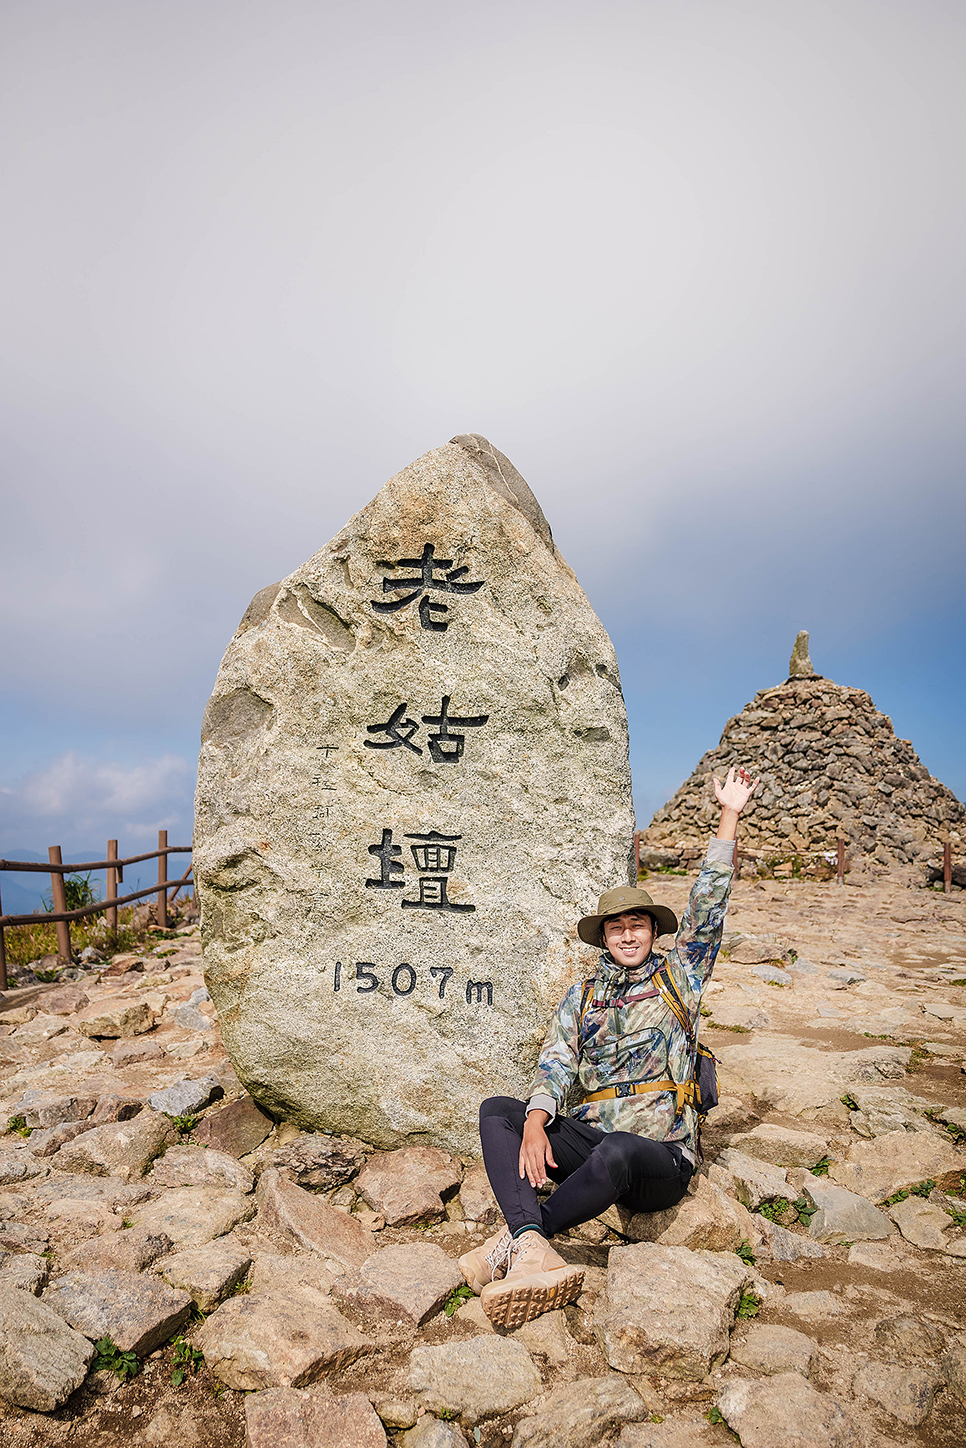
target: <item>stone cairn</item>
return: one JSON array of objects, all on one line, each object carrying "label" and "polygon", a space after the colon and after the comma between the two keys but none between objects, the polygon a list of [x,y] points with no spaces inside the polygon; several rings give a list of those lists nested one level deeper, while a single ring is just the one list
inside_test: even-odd
[{"label": "stone cairn", "polygon": [[956,856],[966,835],[966,809],[947,787],[930,775],[908,740],[896,738],[890,718],[878,711],[866,691],[834,683],[813,671],[807,632],[802,630],[796,639],[786,682],[762,691],[726,724],[718,746],[704,755],[689,778],[655,815],[641,839],[641,864],[647,869],[686,863],[701,856],[717,812],[710,781],[743,761],[762,775],[759,793],[741,819],[740,851],[744,861],[751,857],[761,873],[798,874],[827,879],[834,872],[838,839],[844,840],[852,864],[889,867],[924,863],[929,879],[940,878],[942,845],[948,839]]}]

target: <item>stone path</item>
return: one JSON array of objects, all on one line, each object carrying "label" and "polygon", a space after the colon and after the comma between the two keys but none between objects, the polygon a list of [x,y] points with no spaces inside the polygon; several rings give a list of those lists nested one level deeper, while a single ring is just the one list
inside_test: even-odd
[{"label": "stone path", "polygon": [[[494,1331],[474,1298],[456,1305],[457,1256],[492,1232],[497,1212],[479,1163],[427,1145],[391,1152],[274,1123],[245,1095],[225,1055],[202,976],[196,927],[149,939],[142,953],[97,966],[72,985],[27,987],[0,1000],[0,1119],[17,1124],[0,1139],[0,1442],[13,1445],[189,1444],[204,1448],[353,1448],[391,1443],[421,1448],[618,1444],[620,1448],[673,1448],[741,1442],[748,1448],[959,1446],[966,1403],[966,1150],[966,934],[966,901],[881,879],[860,886],[738,881],[716,977],[705,999],[704,1037],[720,1058],[721,1103],[705,1130],[705,1160],[686,1200],[673,1211],[634,1219],[615,1208],[557,1244],[587,1274],[579,1303],[509,1333]],[[667,874],[649,881],[654,894],[680,908],[691,881]]]}]

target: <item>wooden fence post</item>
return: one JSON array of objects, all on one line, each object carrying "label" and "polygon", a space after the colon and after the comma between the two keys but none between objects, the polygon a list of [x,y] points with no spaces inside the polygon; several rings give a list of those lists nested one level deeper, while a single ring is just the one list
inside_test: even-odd
[{"label": "wooden fence post", "polygon": [[944,892],[948,894],[951,893],[952,874],[951,849],[951,841],[945,841],[943,848],[943,880]]},{"label": "wooden fence post", "polygon": [[[64,875],[59,872],[51,872],[52,897],[54,913],[66,913],[67,907]],[[70,923],[66,921],[57,921],[56,926],[58,955],[71,962],[72,956],[70,934]],[[49,846],[49,863],[58,865],[62,863],[61,846]]]},{"label": "wooden fence post", "polygon": [[844,884],[845,862],[845,841],[841,837],[836,840],[837,850],[837,882],[840,886]]},{"label": "wooden fence post", "polygon": [[[0,925],[0,991],[5,991],[8,987],[4,933],[5,935],[4,927]],[[0,898],[0,916],[3,912],[2,901]]]},{"label": "wooden fence post", "polygon": [[[160,889],[157,896],[156,915],[156,922],[159,928],[167,928],[168,924],[167,905],[167,889]],[[158,854],[158,880],[159,886],[167,881],[167,854]],[[158,847],[159,851],[167,849],[167,830],[158,830]]]},{"label": "wooden fence post", "polygon": [[[117,898],[118,871],[115,866],[106,871],[106,895],[108,899]],[[118,922],[117,906],[113,906],[106,911],[108,929],[116,935]],[[110,860],[118,858],[117,845],[117,840],[108,840],[107,845],[107,851],[106,858]]]}]

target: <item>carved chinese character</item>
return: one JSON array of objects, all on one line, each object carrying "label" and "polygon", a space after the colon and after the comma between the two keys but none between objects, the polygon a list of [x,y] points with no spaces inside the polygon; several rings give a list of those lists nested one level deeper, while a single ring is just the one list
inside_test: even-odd
[{"label": "carved chinese character", "polygon": [[450,696],[443,696],[440,714],[435,716],[422,716],[422,723],[437,727],[438,732],[429,735],[429,751],[434,762],[457,763],[463,754],[465,740],[463,734],[451,732],[450,725],[458,729],[483,727],[488,721],[489,715],[456,717],[448,715]]},{"label": "carved chinese character", "polygon": [[419,725],[415,720],[404,717],[409,704],[405,702],[395,709],[384,725],[367,725],[367,733],[372,734],[384,733],[388,736],[386,740],[378,741],[368,739],[364,741],[365,747],[377,749],[391,749],[403,746],[421,755],[423,751],[421,747],[411,743],[413,735],[418,731]]},{"label": "carved chinese character", "polygon": [[368,846],[368,852],[380,861],[380,879],[366,879],[365,884],[367,888],[388,889],[402,889],[405,882],[391,878],[394,873],[402,874],[404,870],[403,864],[398,862],[396,857],[402,854],[402,847],[392,843],[393,830],[383,829],[381,844]]},{"label": "carved chinese character", "polygon": [[432,830],[427,834],[409,834],[406,839],[421,841],[410,846],[417,869],[421,872],[419,883],[420,897],[416,900],[402,899],[402,908],[419,908],[462,913],[476,911],[473,904],[458,904],[449,901],[447,895],[448,875],[452,870],[457,848],[453,842],[462,839],[461,835],[448,836]]},{"label": "carved chinese character", "polygon": [[[391,601],[371,601],[374,611],[385,614],[398,612],[417,598],[421,599],[418,611],[422,628],[431,631],[446,631],[449,622],[446,618],[438,621],[432,615],[449,613],[449,605],[431,600],[428,596],[427,590],[455,594],[473,594],[483,586],[483,581],[459,582],[469,570],[468,566],[453,568],[453,559],[435,559],[435,545],[426,543],[419,558],[406,558],[395,561],[379,560],[377,566],[390,571],[398,569],[419,569],[418,575],[395,579],[384,578],[382,582],[383,593],[403,593],[402,597]],[[444,577],[436,578],[437,571],[442,571]]]}]

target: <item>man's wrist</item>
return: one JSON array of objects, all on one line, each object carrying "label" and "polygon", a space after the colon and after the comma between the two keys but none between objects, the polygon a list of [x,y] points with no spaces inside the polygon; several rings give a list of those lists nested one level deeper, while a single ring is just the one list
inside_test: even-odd
[{"label": "man's wrist", "polygon": [[533,1108],[528,1113],[526,1119],[524,1128],[525,1132],[532,1127],[538,1128],[542,1131],[551,1118],[549,1114],[541,1108]]}]

